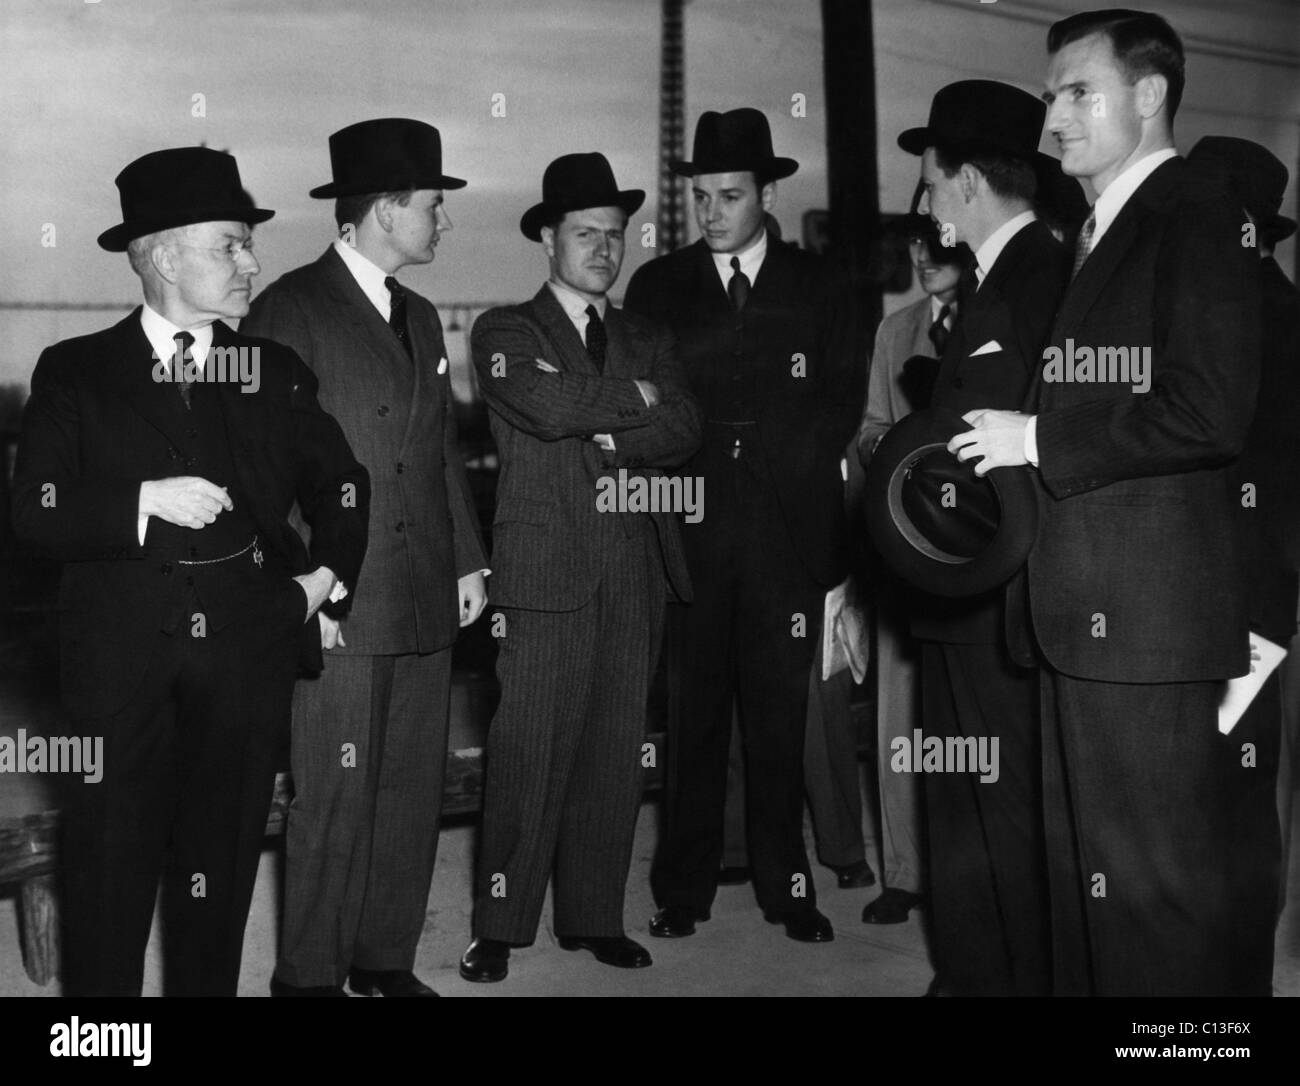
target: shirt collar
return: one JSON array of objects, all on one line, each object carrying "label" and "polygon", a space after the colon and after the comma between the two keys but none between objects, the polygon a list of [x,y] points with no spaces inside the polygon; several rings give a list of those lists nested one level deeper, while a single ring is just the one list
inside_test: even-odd
[{"label": "shirt collar", "polygon": [[333,241],[333,247],[360,288],[385,321],[389,321],[391,309],[391,297],[385,282],[388,274],[353,247],[340,239]]},{"label": "shirt collar", "polygon": [[193,338],[190,355],[198,366],[203,367],[213,340],[212,323],[189,329],[181,329],[146,303],[142,307],[140,320],[144,332],[153,350],[155,358],[160,361],[172,359],[176,351],[175,336],[186,330]]},{"label": "shirt collar", "polygon": [[1092,238],[1093,249],[1138,187],[1164,162],[1178,156],[1175,148],[1167,148],[1151,153],[1131,165],[1112,181],[1110,185],[1097,198],[1093,207],[1095,225]]},{"label": "shirt collar", "polygon": [[957,307],[957,302],[955,298],[952,302],[946,303],[942,302],[937,295],[930,295],[930,323],[932,324],[939,319],[939,315],[945,304],[949,310],[949,319],[956,315]]},{"label": "shirt collar", "polygon": [[992,269],[1001,253],[1013,237],[1021,230],[1036,220],[1036,215],[1031,209],[1018,214],[1004,223],[988,237],[975,253],[977,283],[981,284]]},{"label": "shirt collar", "polygon": [[548,279],[547,284],[572,322],[579,327],[580,333],[584,330],[588,317],[586,311],[588,306],[594,305],[600,317],[604,320],[608,301],[605,296],[593,302],[553,279]]},{"label": "shirt collar", "polygon": [[734,273],[730,263],[733,257],[739,257],[741,272],[746,275],[752,286],[765,258],[767,247],[767,231],[765,227],[751,246],[741,253],[711,253],[724,287],[729,283]]}]

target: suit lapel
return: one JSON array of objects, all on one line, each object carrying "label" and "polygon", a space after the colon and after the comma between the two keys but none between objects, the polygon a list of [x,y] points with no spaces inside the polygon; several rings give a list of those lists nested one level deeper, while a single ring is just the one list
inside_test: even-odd
[{"label": "suit lapel", "polygon": [[565,368],[574,372],[598,375],[596,367],[572,322],[549,286],[544,284],[532,300],[533,311],[555,346]]},{"label": "suit lapel", "polygon": [[386,367],[393,367],[405,372],[410,370],[410,362],[392,330],[380,315],[337,253],[331,245],[317,263],[333,302],[333,314],[371,354],[377,362]]},{"label": "suit lapel", "polygon": [[128,317],[113,329],[113,333],[105,342],[106,364],[116,370],[120,386],[132,408],[171,441],[176,442],[184,425],[184,417],[178,412],[181,402],[174,383],[155,379],[154,371],[158,361],[140,322],[141,307],[137,307]]},{"label": "suit lapel", "polygon": [[606,325],[608,337],[608,347],[605,371],[606,376],[615,377],[638,378],[644,376],[642,369],[642,360],[645,353],[646,338],[640,330],[628,324],[624,318],[622,311],[610,304],[606,310]]}]

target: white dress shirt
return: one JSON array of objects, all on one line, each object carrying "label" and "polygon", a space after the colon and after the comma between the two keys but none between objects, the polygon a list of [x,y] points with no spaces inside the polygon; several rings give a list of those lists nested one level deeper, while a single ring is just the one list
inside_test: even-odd
[{"label": "white dress shirt", "polygon": [[748,279],[752,287],[767,253],[767,232],[764,226],[753,244],[741,253],[712,253],[713,259],[724,288],[726,290],[735,272],[730,263],[733,257],[739,257],[740,270]]},{"label": "white dress shirt", "polygon": [[977,288],[982,283],[1005,247],[1016,234],[1036,220],[1036,214],[1031,210],[1027,210],[1011,218],[991,234],[975,252]]},{"label": "white dress shirt", "polygon": [[582,342],[586,344],[586,331],[589,320],[586,310],[588,306],[594,306],[603,322],[605,318],[608,299],[603,296],[593,303],[563,284],[551,278],[547,284],[574,326]]},{"label": "white dress shirt", "polygon": [[332,245],[367,298],[387,324],[391,314],[391,296],[384,280],[390,275],[372,262],[355,248],[340,239],[336,239]]}]

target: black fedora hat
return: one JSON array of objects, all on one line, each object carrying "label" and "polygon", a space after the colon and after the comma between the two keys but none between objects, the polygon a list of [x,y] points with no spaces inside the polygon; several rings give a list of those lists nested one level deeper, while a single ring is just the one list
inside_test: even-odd
[{"label": "black fedora hat", "polygon": [[457,189],[465,187],[467,181],[442,174],[441,138],[438,129],[421,121],[401,118],[382,118],[355,123],[334,133],[328,138],[333,180],[309,191],[312,198],[328,198],[419,189]]},{"label": "black fedora hat", "polygon": [[675,160],[669,163],[670,169],[679,176],[692,177],[699,175],[750,171],[767,180],[778,180],[792,175],[799,169],[797,160],[774,155],[768,119],[761,111],[751,108],[740,108],[723,113],[708,110],[700,116],[695,129],[692,160]]},{"label": "black fedora hat", "polygon": [[133,239],[164,230],[203,222],[232,221],[253,225],[271,219],[275,211],[256,208],[241,184],[237,163],[231,154],[203,147],[183,147],[150,152],[127,165],[114,180],[119,190],[123,222],[101,233],[97,243],[108,252],[123,252]]},{"label": "black fedora hat", "polygon": [[1046,104],[1034,95],[1008,84],[987,80],[964,80],[944,86],[934,96],[927,125],[906,130],[898,136],[899,147],[912,154],[921,156],[927,147],[938,145],[957,153],[997,152],[1024,159],[1033,165],[1040,178],[1053,171],[1060,173],[1059,161],[1038,150],[1046,115]]},{"label": "black fedora hat", "polygon": [[619,190],[611,166],[603,154],[593,152],[568,154],[553,160],[545,169],[542,185],[542,201],[528,209],[521,218],[520,229],[532,241],[541,241],[541,228],[548,218],[572,211],[598,207],[620,207],[629,217],[641,207],[646,195],[642,189]]},{"label": "black fedora hat", "polygon": [[1266,237],[1276,244],[1296,232],[1297,220],[1279,213],[1289,178],[1288,168],[1265,147],[1251,141],[1234,137],[1208,136],[1199,140],[1187,156],[1189,164],[1216,170],[1239,199]]},{"label": "black fedora hat", "polygon": [[932,594],[947,597],[978,595],[1005,582],[1024,564],[1037,532],[1037,508],[1033,482],[1026,468],[996,468],[981,479],[974,474],[974,460],[962,462],[945,450],[950,438],[971,428],[958,415],[942,409],[925,409],[906,416],[885,433],[867,468],[866,503],[868,530],[883,560],[904,580]]}]

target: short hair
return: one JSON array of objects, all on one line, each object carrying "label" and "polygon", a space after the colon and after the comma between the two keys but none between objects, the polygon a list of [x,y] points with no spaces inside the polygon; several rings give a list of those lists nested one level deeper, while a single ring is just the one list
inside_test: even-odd
[{"label": "short hair", "polygon": [[173,244],[189,236],[189,226],[170,228],[140,236],[128,242],[127,253],[130,266],[137,275],[143,277],[151,267],[149,256],[152,249],[158,244]]},{"label": "short hair", "polygon": [[1047,43],[1048,54],[1054,54],[1066,45],[1096,33],[1107,38],[1127,82],[1131,85],[1146,76],[1156,74],[1165,77],[1168,86],[1166,99],[1168,120],[1171,126],[1181,99],[1185,84],[1185,56],[1181,39],[1165,19],[1153,13],[1122,9],[1108,9],[1077,14],[1057,22],[1049,28]]},{"label": "short hair", "polygon": [[376,202],[385,198],[392,199],[402,206],[407,206],[416,189],[362,194],[337,197],[335,204],[335,215],[336,223],[340,230],[348,223],[358,226]]},{"label": "short hair", "polygon": [[993,151],[964,151],[937,143],[934,147],[936,165],[948,177],[955,175],[963,164],[969,163],[983,175],[991,191],[1002,198],[1032,201],[1037,191],[1037,178],[1032,164],[1023,158]]}]

